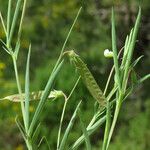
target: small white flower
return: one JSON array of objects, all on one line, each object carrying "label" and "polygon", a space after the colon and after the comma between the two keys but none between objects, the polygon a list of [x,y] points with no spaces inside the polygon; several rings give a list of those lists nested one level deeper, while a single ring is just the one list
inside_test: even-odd
[{"label": "small white flower", "polygon": [[108,49],[105,49],[104,52],[104,56],[108,58],[112,58],[113,56],[113,52]]}]

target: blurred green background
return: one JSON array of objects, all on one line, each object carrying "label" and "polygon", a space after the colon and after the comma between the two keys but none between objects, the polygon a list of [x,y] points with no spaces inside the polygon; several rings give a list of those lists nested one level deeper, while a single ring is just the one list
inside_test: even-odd
[{"label": "blurred green background", "polygon": [[[85,61],[99,84],[103,90],[108,75],[113,63],[111,59],[107,59],[103,56],[103,52],[106,48],[111,50],[111,31],[110,18],[111,8],[114,4],[116,15],[118,50],[122,47],[126,37],[134,23],[139,4],[142,8],[142,18],[141,25],[134,54],[134,59],[144,54],[144,57],[140,63],[136,66],[136,71],[140,77],[150,72],[150,50],[150,4],[149,0],[145,0],[141,1],[137,0],[114,0],[113,2],[110,0],[85,0],[82,2],[79,0],[27,0],[27,6],[26,15],[23,24],[22,48],[19,55],[18,65],[22,86],[24,86],[24,77],[26,57],[29,44],[32,43],[31,69],[31,91],[42,90],[55,63],[67,34],[79,8],[82,6],[83,8],[79,18],[74,28],[65,50],[69,50],[74,49]],[[110,146],[110,150],[146,150],[150,149],[150,91],[149,93],[150,84],[149,79],[148,81],[136,88],[133,93],[125,102],[121,111],[116,129],[113,136],[112,142]],[[15,123],[15,117],[20,114],[20,105],[6,101],[2,101],[0,104],[0,149],[5,150],[21,150],[25,149],[23,140]],[[54,102],[47,102],[41,117],[42,125],[40,132],[41,138],[42,135],[46,136],[51,147],[55,149],[60,116],[61,114],[63,103],[63,98]],[[82,110],[85,123],[87,124],[92,116],[94,101],[84,86],[81,81],[69,102],[67,108],[63,128],[64,130],[79,100],[83,99]],[[1,98],[8,95],[17,93],[14,73],[11,59],[4,51],[1,44],[0,59],[0,96]],[[63,90],[67,95],[78,77],[73,65],[67,60],[55,83],[54,89]],[[92,136],[91,141],[93,144],[93,150],[98,150],[101,144],[104,130],[104,125]],[[81,133],[80,127],[77,120],[75,125],[69,137],[68,144],[72,144]],[[0,9],[5,19],[6,16],[7,4],[7,0],[0,0]],[[4,33],[0,25],[0,38],[4,39]],[[33,113],[36,103],[32,103],[30,110]],[[44,142],[39,149],[47,150]],[[80,149],[84,149],[82,146]]]}]

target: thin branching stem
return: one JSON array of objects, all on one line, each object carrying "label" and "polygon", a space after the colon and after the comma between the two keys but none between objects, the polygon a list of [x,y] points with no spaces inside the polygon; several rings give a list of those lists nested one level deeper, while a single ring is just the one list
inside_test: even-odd
[{"label": "thin branching stem", "polygon": [[81,77],[79,77],[73,87],[68,97],[67,98],[64,94],[65,100],[65,102],[63,108],[61,117],[60,122],[58,133],[57,144],[57,150],[59,149],[60,139],[61,135],[62,125],[64,118],[64,116],[66,108],[68,101],[72,95],[75,89],[78,84]]}]

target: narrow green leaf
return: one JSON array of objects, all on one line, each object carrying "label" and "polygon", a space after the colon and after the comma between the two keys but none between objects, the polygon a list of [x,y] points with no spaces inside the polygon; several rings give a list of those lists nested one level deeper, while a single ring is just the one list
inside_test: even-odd
[{"label": "narrow green leaf", "polygon": [[65,40],[62,47],[59,57],[56,63],[52,72],[53,73],[57,67],[61,60],[63,55],[64,51],[65,48],[69,38],[74,27],[76,23],[82,9],[82,7],[80,7],[74,20],[69,31]]},{"label": "narrow green leaf", "polygon": [[21,5],[21,1],[23,0],[18,0],[16,6],[15,11],[12,22],[10,31],[8,43],[7,42],[8,48],[10,46],[11,42],[14,32],[17,22],[18,16],[19,16],[19,12]]},{"label": "narrow green leaf", "polygon": [[17,61],[19,51],[20,49],[20,40],[18,38],[15,49],[14,54],[16,58]]},{"label": "narrow green leaf", "polygon": [[91,150],[91,148],[92,150],[91,145],[88,133],[86,128],[83,122],[83,118],[80,110],[79,108],[78,113],[79,117],[82,130],[84,137],[86,145],[86,149],[89,150]]},{"label": "narrow green leaf", "polygon": [[131,72],[131,84],[133,85],[137,83],[138,82],[137,75],[134,69],[132,69]]},{"label": "narrow green leaf", "polygon": [[27,0],[24,0],[22,11],[21,18],[19,26],[18,34],[18,38],[20,38],[21,34],[23,21],[25,13],[26,6]]},{"label": "narrow green leaf", "polygon": [[142,83],[145,81],[150,78],[150,74],[148,74],[143,77],[137,82]]},{"label": "narrow green leaf", "polygon": [[69,51],[67,52],[70,58],[73,62],[75,65],[75,66],[81,77],[81,78],[83,81],[85,85],[93,97],[93,98],[99,102],[100,106],[105,107],[106,103],[106,101],[105,96],[104,96],[102,91],[95,80],[92,74],[89,70],[87,66],[81,59],[74,51]]},{"label": "narrow green leaf", "polygon": [[0,18],[2,25],[3,28],[6,36],[7,36],[7,33],[5,25],[4,20],[0,11]]},{"label": "narrow green leaf", "polygon": [[133,29],[131,29],[129,36],[129,38],[127,35],[128,39],[129,40],[126,40],[125,44],[123,57],[121,65],[121,68],[126,69],[124,68],[127,60],[127,58],[129,46],[131,42],[133,31]]},{"label": "narrow green leaf", "polygon": [[61,136],[62,126],[64,118],[66,108],[68,101],[72,95],[79,82],[80,78],[81,77],[79,77],[73,87],[68,97],[67,98],[64,94],[65,100],[62,112],[60,122],[58,131],[57,144],[57,150],[59,148],[60,140]]},{"label": "narrow green leaf", "polygon": [[52,88],[52,86],[56,77],[58,74],[63,64],[64,60],[62,60],[62,61],[58,66],[54,73],[51,74],[48,81],[44,91],[42,94],[41,98],[34,114],[29,130],[29,135],[31,136],[33,132],[33,130],[35,126],[35,125],[37,122],[41,113],[41,111],[42,111],[48,96]]},{"label": "narrow green leaf", "polygon": [[65,150],[66,143],[70,132],[72,128],[76,118],[77,112],[80,106],[81,102],[82,101],[80,101],[75,110],[68,125],[63,137],[60,145],[59,150]]},{"label": "narrow green leaf", "polygon": [[8,39],[10,32],[11,18],[11,10],[12,4],[12,0],[9,0],[8,4],[8,8],[7,11],[8,9],[7,14],[7,42],[8,40]]},{"label": "narrow green leaf", "polygon": [[40,132],[40,129],[41,123],[39,123],[36,128],[33,134],[32,139],[32,143],[36,143],[37,138]]},{"label": "narrow green leaf", "polygon": [[134,68],[138,63],[138,62],[145,56],[143,55],[139,57],[131,64],[130,69]]},{"label": "narrow green leaf", "polygon": [[38,149],[39,148],[44,140],[45,140],[47,147],[48,145],[48,150],[52,150],[50,148],[50,146],[46,137],[47,136],[43,136],[40,141],[38,145]]},{"label": "narrow green leaf", "polygon": [[137,35],[140,24],[141,16],[141,8],[139,8],[139,10],[136,21],[134,27],[132,36],[131,41],[129,45],[129,47],[127,53],[128,53],[125,65],[125,70],[123,80],[122,89],[123,87],[123,92],[125,93],[126,88],[127,84],[126,80],[127,82],[127,80],[130,67],[132,57],[134,48],[135,46]]},{"label": "narrow green leaf", "polygon": [[15,121],[21,133],[23,138],[24,138],[25,141],[26,139],[26,134],[25,130],[23,126],[19,120],[17,116],[15,119]]},{"label": "narrow green leaf", "polygon": [[30,44],[29,48],[27,60],[26,67],[25,82],[25,116],[26,130],[27,132],[29,125],[29,108],[30,94],[30,76],[29,72],[30,62],[31,49],[31,45]]},{"label": "narrow green leaf", "polygon": [[[94,125],[88,128],[87,129],[88,134],[89,136],[93,134],[105,121],[106,120],[106,116],[105,116],[101,118],[95,123],[94,124]],[[85,139],[84,135],[83,135],[79,137],[76,141],[70,148],[69,150],[74,150],[78,148],[84,141],[84,137]]]},{"label": "narrow green leaf", "polygon": [[112,43],[113,57],[115,70],[116,74],[115,73],[116,77],[116,81],[118,85],[119,90],[121,90],[121,85],[120,78],[119,67],[117,55],[118,52],[117,51],[116,34],[115,26],[115,22],[114,11],[112,7],[112,19],[111,17],[112,21],[111,19],[112,23]]},{"label": "narrow green leaf", "polygon": [[110,103],[111,102],[107,101],[107,107],[106,114],[106,118],[105,131],[104,135],[103,144],[102,150],[106,150],[107,142],[109,134],[111,123],[111,112]]}]

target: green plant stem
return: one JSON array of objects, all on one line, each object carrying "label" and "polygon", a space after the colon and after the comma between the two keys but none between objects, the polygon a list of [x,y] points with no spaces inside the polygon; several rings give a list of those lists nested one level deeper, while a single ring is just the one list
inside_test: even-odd
[{"label": "green plant stem", "polygon": [[81,9],[79,9],[77,14],[73,22],[73,24],[72,24],[70,29],[68,33],[64,43],[61,50],[60,54],[56,63],[52,72],[53,73],[57,67],[61,60],[63,55],[64,50],[69,38],[74,27],[76,23],[80,13],[82,9],[82,7],[79,8]]},{"label": "green plant stem", "polygon": [[61,132],[62,126],[63,121],[66,108],[68,100],[65,100],[65,102],[63,108],[63,109],[61,117],[60,124],[58,132],[57,145],[57,150],[59,149],[60,141]]},{"label": "green plant stem", "polygon": [[0,18],[2,25],[3,28],[6,36],[7,38],[7,32],[3,18],[1,12],[0,13]]},{"label": "green plant stem", "polygon": [[[12,55],[13,64],[14,66],[15,74],[17,85],[18,91],[20,95],[22,95],[22,91],[19,79],[17,65],[16,60],[14,55]],[[23,100],[21,100],[21,107],[23,119],[25,127],[26,129],[25,115],[25,114],[24,111],[25,113],[24,109],[25,111],[24,104]]]},{"label": "green plant stem", "polygon": [[7,42],[8,44],[10,30],[10,24],[11,16],[11,12],[12,0],[9,0],[8,6],[7,19]]},{"label": "green plant stem", "polygon": [[116,124],[119,113],[121,107],[123,96],[124,95],[120,94],[118,100],[117,102],[116,100],[116,106],[114,114],[114,116],[110,130],[107,142],[107,145],[105,150],[107,150],[109,146],[112,135]]},{"label": "green plant stem", "polygon": [[57,144],[57,150],[59,149],[60,139],[61,134],[62,126],[63,121],[66,108],[68,100],[69,100],[73,93],[75,89],[78,84],[81,77],[79,75],[79,77],[73,87],[68,97],[65,96],[67,95],[64,95],[65,101],[63,108],[63,109],[60,122],[58,133]]},{"label": "green plant stem", "polygon": [[102,150],[105,150],[107,145],[107,142],[109,134],[111,122],[111,116],[110,107],[110,103],[107,99],[107,106],[106,117],[106,121],[105,130],[104,137]]},{"label": "green plant stem", "polygon": [[26,143],[28,150],[33,150],[32,144],[30,139],[28,138],[27,137]]}]

